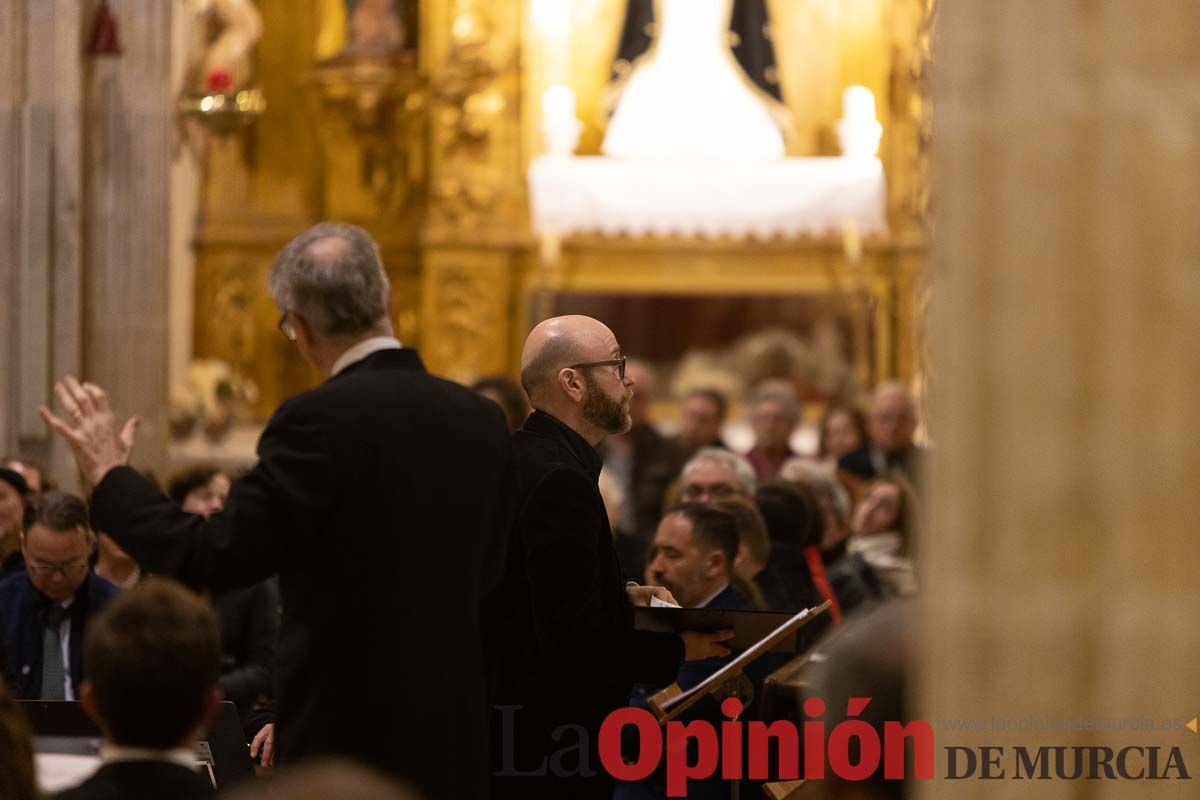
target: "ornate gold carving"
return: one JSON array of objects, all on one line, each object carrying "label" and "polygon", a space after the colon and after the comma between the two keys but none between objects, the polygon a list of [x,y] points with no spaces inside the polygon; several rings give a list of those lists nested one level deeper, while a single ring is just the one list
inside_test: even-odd
[{"label": "ornate gold carving", "polygon": [[444,255],[446,259],[426,264],[424,284],[424,310],[423,355],[431,371],[465,383],[485,374],[502,372],[507,369],[507,338],[504,334],[509,328],[509,285],[507,264],[497,258],[507,260],[507,255],[478,251]]},{"label": "ornate gold carving", "polygon": [[[335,191],[351,194],[350,203],[341,203],[330,197],[327,184],[327,206],[345,205],[347,210],[338,216],[365,219],[386,219],[396,216],[423,187],[425,98],[422,79],[418,74],[415,51],[406,51],[388,59],[337,59],[317,65],[306,82],[316,95],[318,108],[315,118],[330,181],[335,184]],[[337,176],[349,150],[356,154],[356,183],[349,186]],[[364,192],[365,198],[352,197]]]},{"label": "ornate gold carving", "polygon": [[514,0],[484,3],[473,0],[452,0],[450,11],[450,33],[444,59],[434,70],[433,91],[430,213],[426,228],[426,238],[439,241],[512,240],[524,215],[523,179],[519,147],[520,136],[519,3]]}]

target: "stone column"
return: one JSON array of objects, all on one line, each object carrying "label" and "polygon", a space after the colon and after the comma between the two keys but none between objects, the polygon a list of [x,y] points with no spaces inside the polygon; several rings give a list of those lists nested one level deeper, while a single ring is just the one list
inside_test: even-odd
[{"label": "stone column", "polygon": [[[1200,468],[1200,134],[1200,20],[1192,0],[1157,0],[1153,3],[956,0],[939,4],[934,65],[933,438],[937,441],[928,529],[921,542],[924,624],[918,713],[935,724],[940,777],[945,775],[944,745],[1004,745],[1005,781],[943,781],[923,786],[923,798],[1061,798],[1194,797],[1195,781],[1015,781],[1013,746],[1161,746],[1160,770],[1171,747],[1179,746],[1193,777],[1200,771],[1200,740],[1182,726],[1199,712],[1196,672],[1200,659],[1200,533],[1195,499]],[[1067,721],[1056,730],[997,732],[992,719]],[[943,720],[979,720],[974,733],[950,733]],[[1111,721],[1134,720],[1155,730],[1110,731]]]}]

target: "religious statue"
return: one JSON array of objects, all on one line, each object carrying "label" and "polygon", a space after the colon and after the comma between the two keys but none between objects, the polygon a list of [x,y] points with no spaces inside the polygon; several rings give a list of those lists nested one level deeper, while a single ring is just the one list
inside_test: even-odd
[{"label": "religious statue", "polygon": [[416,4],[407,0],[322,0],[321,25],[317,42],[317,58],[321,61],[389,58],[414,45],[416,34]]},{"label": "religious statue", "polygon": [[[605,156],[678,160],[754,160],[782,158],[785,153],[784,137],[777,117],[779,95],[763,0],[642,0],[630,0],[621,54],[642,50],[636,57],[619,59],[614,70],[623,85],[602,146]],[[755,20],[758,24],[745,26],[746,34],[729,29],[731,22]],[[765,43],[765,47],[750,48],[752,36]]]},{"label": "religious statue", "polygon": [[231,94],[246,86],[252,78],[251,52],[262,35],[263,25],[261,14],[251,0],[189,0],[192,45],[189,49],[186,92],[197,95],[216,94]]}]

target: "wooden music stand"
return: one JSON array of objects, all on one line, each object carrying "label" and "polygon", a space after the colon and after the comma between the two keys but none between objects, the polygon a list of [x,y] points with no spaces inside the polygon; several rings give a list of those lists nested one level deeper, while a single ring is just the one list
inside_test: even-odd
[{"label": "wooden music stand", "polygon": [[664,724],[677,716],[703,698],[742,673],[744,668],[761,656],[771,651],[775,645],[801,628],[830,607],[831,601],[827,600],[818,606],[803,610],[779,626],[770,634],[740,654],[724,667],[693,688],[685,692],[674,683],[648,698],[648,706],[660,724]]}]

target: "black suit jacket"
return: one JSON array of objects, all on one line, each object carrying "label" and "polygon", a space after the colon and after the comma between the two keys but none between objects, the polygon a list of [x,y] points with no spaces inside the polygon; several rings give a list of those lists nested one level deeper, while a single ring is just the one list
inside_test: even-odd
[{"label": "black suit jacket", "polygon": [[427,374],[414,350],[378,351],[316,388],[281,404],[259,440],[257,466],[234,483],[224,509],[207,520],[183,512],[131,468],[112,469],[92,493],[92,513],[96,528],[107,532],[146,568],[216,592],[248,586],[278,572],[283,610],[278,648],[278,758],[284,763],[315,754],[345,754],[409,779],[433,799],[486,796],[486,707],[479,614],[482,597],[499,579],[509,521],[511,449],[508,429],[497,406],[467,389]]},{"label": "black suit jacket", "polygon": [[[504,772],[536,772],[549,754],[580,743],[578,733],[584,732],[590,768],[600,773],[585,779],[554,780],[554,776],[496,776],[493,797],[610,797],[612,789],[595,755],[597,733],[603,718],[611,711],[626,704],[634,684],[664,685],[673,680],[683,659],[683,643],[677,636],[635,631],[606,513],[596,482],[602,465],[599,453],[574,431],[545,412],[535,411],[513,438],[517,515],[509,543],[509,557],[502,584],[489,608],[496,647],[490,658],[496,677],[496,705],[510,707],[509,726],[501,713],[494,713],[493,767]],[[549,737],[561,725],[577,726],[556,741]],[[564,760],[570,767],[578,763],[578,751]],[[513,770],[505,770],[505,753],[511,754]]]},{"label": "black suit jacket", "polygon": [[216,795],[209,778],[177,764],[153,761],[126,761],[106,764],[87,780],[78,786],[54,795],[54,800],[206,800]]}]

